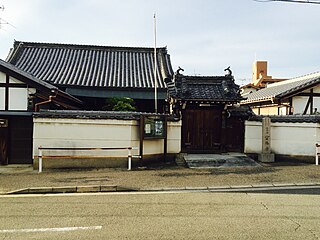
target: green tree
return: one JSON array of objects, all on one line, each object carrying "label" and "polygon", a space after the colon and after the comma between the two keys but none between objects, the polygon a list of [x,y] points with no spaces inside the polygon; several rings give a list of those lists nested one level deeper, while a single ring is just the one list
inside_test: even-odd
[{"label": "green tree", "polygon": [[135,103],[133,99],[124,97],[114,97],[112,98],[106,99],[106,104],[103,108],[103,110],[114,111],[125,111],[127,112],[132,111],[136,111]]}]

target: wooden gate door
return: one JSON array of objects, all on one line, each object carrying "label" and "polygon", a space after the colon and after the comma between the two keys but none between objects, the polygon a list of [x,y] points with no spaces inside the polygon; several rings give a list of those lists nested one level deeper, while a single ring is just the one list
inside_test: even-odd
[{"label": "wooden gate door", "polygon": [[244,120],[240,118],[228,118],[226,122],[226,151],[235,152],[243,152],[244,150],[244,135],[245,129]]},{"label": "wooden gate door", "polygon": [[5,165],[8,164],[8,123],[6,119],[0,119],[0,163],[1,165]]},{"label": "wooden gate door", "polygon": [[182,122],[183,120],[182,139],[182,150],[185,152],[199,152],[206,153],[219,152],[221,145],[221,110],[218,108],[210,108],[206,109],[188,109],[184,111]]}]

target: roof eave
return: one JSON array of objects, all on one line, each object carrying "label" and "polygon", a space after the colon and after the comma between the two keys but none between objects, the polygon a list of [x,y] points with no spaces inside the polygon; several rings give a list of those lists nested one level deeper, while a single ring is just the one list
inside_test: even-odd
[{"label": "roof eave", "polygon": [[274,96],[270,96],[272,97],[258,98],[260,99],[246,100],[240,102],[241,105],[248,105],[258,103],[266,102],[270,102],[272,103],[276,101],[277,99],[278,101],[278,98]]}]

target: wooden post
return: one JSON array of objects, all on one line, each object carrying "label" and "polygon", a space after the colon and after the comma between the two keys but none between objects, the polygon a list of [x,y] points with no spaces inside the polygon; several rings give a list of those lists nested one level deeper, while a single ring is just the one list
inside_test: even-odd
[{"label": "wooden post", "polygon": [[168,129],[167,122],[167,116],[165,116],[164,119],[164,162],[166,162],[167,158],[167,127]]},{"label": "wooden post", "polygon": [[227,123],[226,110],[223,110],[221,113],[222,118],[221,119],[221,135],[220,139],[221,139],[220,151],[222,152],[226,152],[227,150],[226,146],[227,144],[227,130],[226,132],[227,128]]},{"label": "wooden post", "polygon": [[144,116],[142,115],[140,115],[140,140],[139,153],[141,161],[143,160],[143,149],[144,133]]}]

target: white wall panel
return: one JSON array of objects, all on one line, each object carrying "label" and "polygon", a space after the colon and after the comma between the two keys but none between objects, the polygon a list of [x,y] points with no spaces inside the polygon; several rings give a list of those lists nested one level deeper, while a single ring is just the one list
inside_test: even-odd
[{"label": "white wall panel", "polygon": [[[319,124],[315,123],[279,123],[271,122],[271,148],[272,153],[283,155],[308,156],[314,156],[315,152],[315,145],[320,139],[320,128]],[[245,128],[245,153],[261,153],[262,149],[262,127],[261,122],[250,121],[246,121]]]},{"label": "white wall panel", "polygon": [[9,83],[20,84],[25,84],[25,83],[14,78],[10,76],[9,81]]},{"label": "white wall panel", "polygon": [[[293,102],[294,114],[303,114],[304,110],[309,99],[309,97],[307,97],[297,96],[293,98]],[[308,109],[309,110],[308,112],[308,114],[310,110]]]},{"label": "white wall panel", "polygon": [[28,102],[28,89],[26,88],[10,88],[9,91],[9,110],[27,110]]},{"label": "white wall panel", "polygon": [[0,72],[0,83],[6,83],[6,75],[2,72]]},{"label": "white wall panel", "polygon": [[[34,155],[38,155],[38,146],[49,147],[92,147],[96,148],[107,147],[139,147],[139,123],[135,120],[122,120],[100,119],[66,119],[35,118],[34,121],[33,143],[34,149]],[[181,150],[181,121],[179,122],[168,122],[168,153],[179,153]],[[144,154],[159,154],[163,153],[163,139],[158,140],[145,140],[144,145]],[[103,155],[122,157],[127,156],[127,151],[119,152],[107,152],[98,151],[89,153],[96,156]],[[81,152],[70,152],[66,153],[59,152],[62,154],[82,154],[86,154]],[[138,154],[139,150],[134,150],[132,154]]]},{"label": "white wall panel", "polygon": [[0,110],[5,110],[5,88],[0,88]]}]

